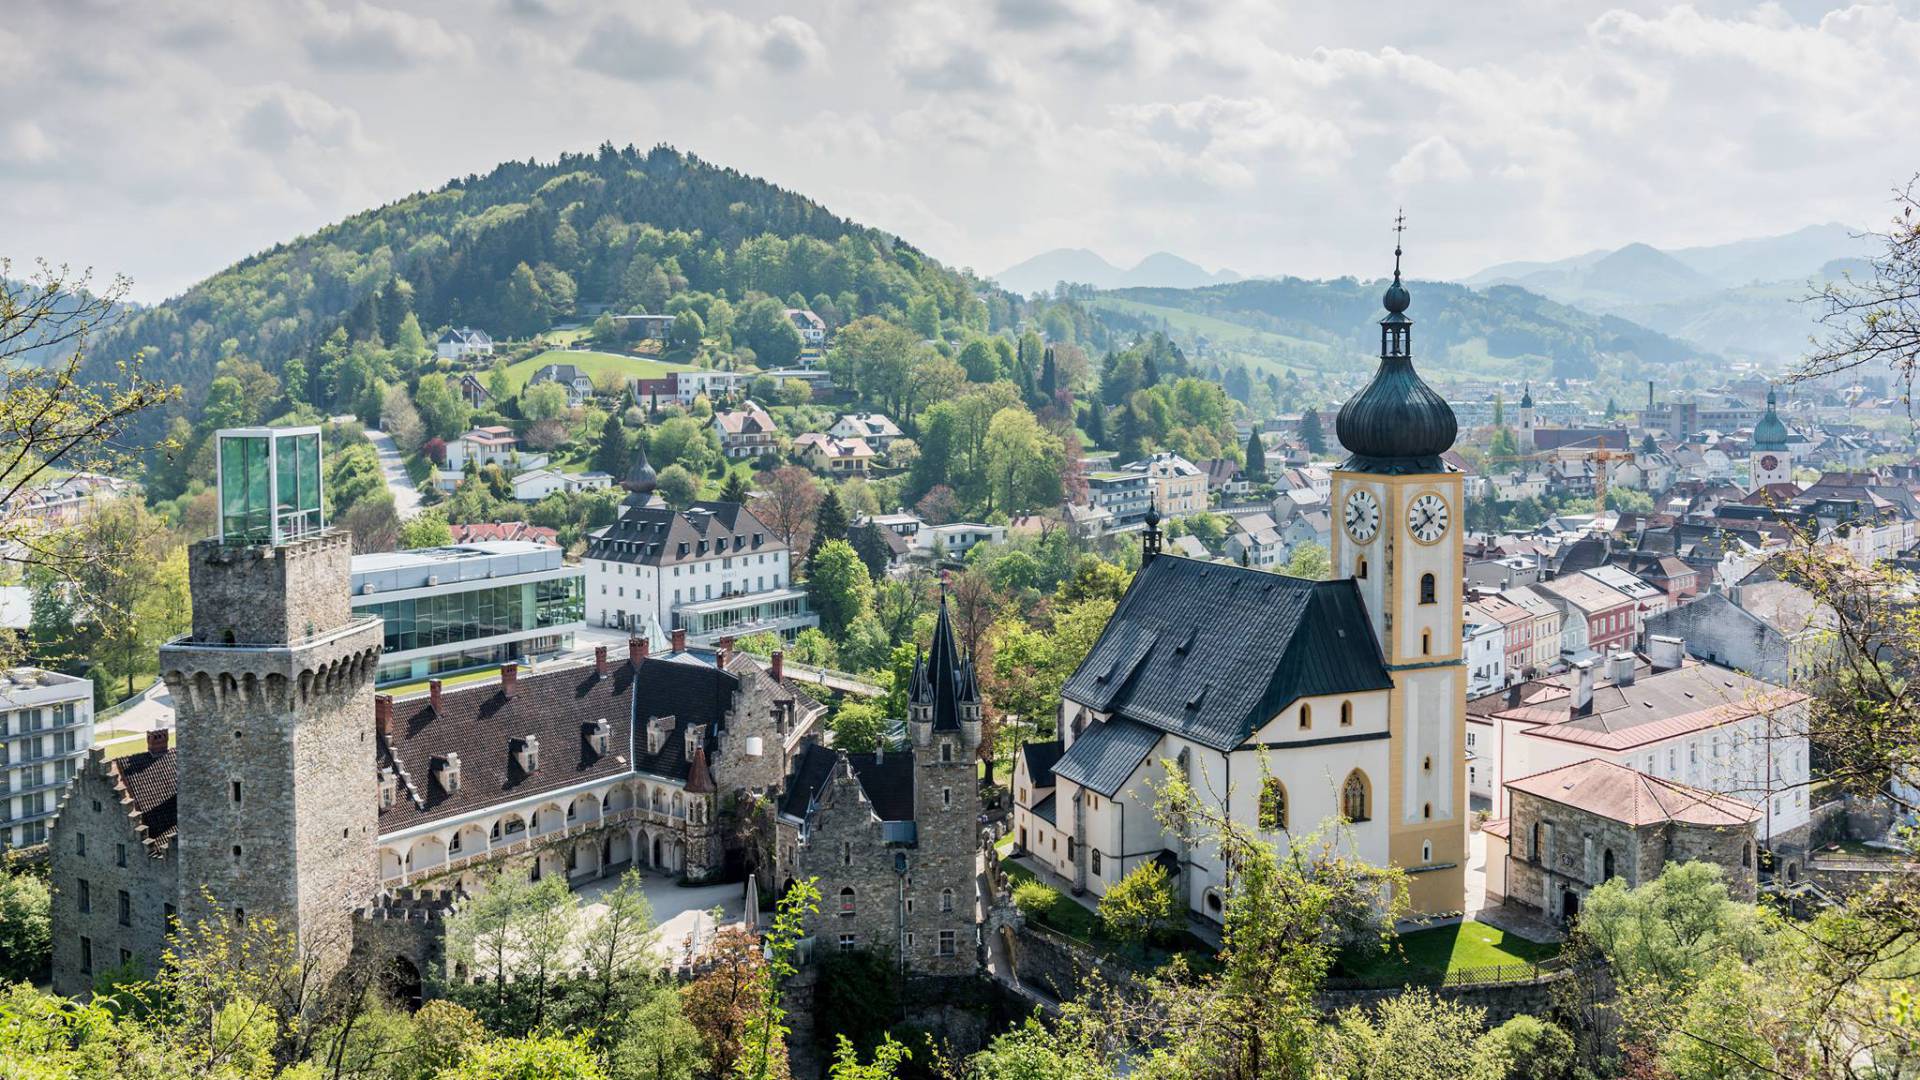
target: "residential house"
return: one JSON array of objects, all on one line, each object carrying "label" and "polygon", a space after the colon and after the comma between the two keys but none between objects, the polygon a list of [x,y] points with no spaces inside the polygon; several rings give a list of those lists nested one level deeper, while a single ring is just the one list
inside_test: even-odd
[{"label": "residential house", "polygon": [[470,370],[461,374],[458,385],[458,391],[463,399],[470,408],[477,409],[490,407],[492,403],[492,395],[481,378]]},{"label": "residential house", "polygon": [[591,376],[577,365],[565,363],[550,363],[539,368],[528,380],[529,387],[550,383],[558,384],[566,390],[569,404],[576,406],[593,399],[595,388]]},{"label": "residential house", "polygon": [[1837,623],[1834,613],[1801,586],[1780,580],[1741,585],[1727,592],[1711,593],[1647,621],[1648,642],[1660,636],[1683,640],[1689,653],[1697,658],[1748,673],[1760,679],[1782,685],[1795,685],[1813,673],[1832,648],[1831,635]]},{"label": "residential house", "polygon": [[1264,513],[1232,515],[1225,542],[1226,557],[1244,566],[1263,568],[1271,568],[1283,565],[1287,562],[1287,546],[1272,518]]},{"label": "residential house", "polygon": [[439,359],[460,361],[491,356],[494,351],[494,342],[486,332],[468,327],[454,329],[450,328],[436,341],[436,354]]},{"label": "residential house", "polygon": [[519,541],[558,546],[557,530],[520,521],[459,523],[449,525],[453,544],[457,546],[496,541]]},{"label": "residential house", "polygon": [[827,328],[823,319],[811,310],[789,308],[785,313],[806,346],[817,347],[823,344],[827,335]]},{"label": "residential house", "polygon": [[1469,697],[1483,696],[1506,685],[1505,627],[1501,621],[1470,601],[1463,608],[1463,648],[1467,673],[1467,693]]},{"label": "residential house", "polygon": [[1112,525],[1129,525],[1143,520],[1153,503],[1153,492],[1146,473],[1126,470],[1094,470],[1085,475],[1090,509],[1107,514]]},{"label": "residential house", "polygon": [[878,454],[885,454],[894,442],[903,437],[901,430],[890,418],[878,413],[853,413],[841,415],[827,431],[827,435],[843,440],[860,440]]},{"label": "residential house", "polygon": [[[477,468],[492,464],[511,469],[518,463],[527,467],[540,467],[529,462],[519,462],[520,443],[510,428],[499,424],[474,428],[448,443],[446,449],[446,470],[457,474],[462,472],[470,462]],[[540,455],[540,464],[544,464],[544,455]]]},{"label": "residential house", "polygon": [[1567,615],[1562,628],[1562,653],[1570,662],[1606,655],[1619,649],[1631,647],[1637,635],[1636,600],[1586,573],[1575,573],[1528,587],[1561,606]]},{"label": "residential house", "polygon": [[749,399],[738,409],[714,412],[712,423],[719,436],[722,452],[729,459],[753,458],[777,452],[778,425],[763,407]]},{"label": "residential house", "polygon": [[1151,490],[1151,497],[1164,519],[1204,511],[1209,504],[1205,475],[1198,467],[1176,454],[1163,450],[1142,461],[1129,464],[1126,469],[1145,471]]},{"label": "residential house", "polygon": [[912,535],[912,541],[916,556],[925,559],[960,560],[974,547],[981,544],[1005,542],[1007,531],[1006,526],[972,522],[953,522],[941,525],[925,525]]},{"label": "residential house", "polygon": [[876,453],[865,441],[857,438],[845,439],[828,434],[810,432],[799,436],[792,443],[792,453],[814,471],[834,476],[867,475]]},{"label": "residential house", "polygon": [[1632,620],[1633,641],[1637,643],[1645,618],[1666,611],[1672,606],[1672,601],[1664,589],[1629,572],[1621,566],[1610,564],[1589,569],[1582,572],[1633,599]]},{"label": "residential house", "polygon": [[593,471],[577,473],[567,473],[548,468],[524,470],[510,478],[515,501],[536,502],[556,492],[573,492],[609,489],[613,483],[613,476],[604,472]]},{"label": "residential house", "polygon": [[1564,608],[1532,587],[1522,586],[1501,591],[1499,597],[1528,612],[1529,618],[1527,636],[1531,643],[1530,653],[1521,665],[1510,665],[1510,669],[1521,677],[1535,678],[1555,670],[1560,663],[1564,649],[1564,628],[1566,613]]}]

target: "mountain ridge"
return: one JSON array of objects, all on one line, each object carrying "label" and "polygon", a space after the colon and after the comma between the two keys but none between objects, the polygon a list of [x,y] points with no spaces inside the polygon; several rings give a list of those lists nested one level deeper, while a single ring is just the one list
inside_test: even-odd
[{"label": "mountain ridge", "polygon": [[1226,268],[1210,272],[1198,264],[1170,252],[1156,251],[1146,256],[1129,268],[1122,268],[1088,248],[1057,248],[1031,257],[991,277],[1009,291],[1027,295],[1038,292],[1052,292],[1060,281],[1105,290],[1134,287],[1159,287],[1188,288],[1243,280],[1241,274]]}]

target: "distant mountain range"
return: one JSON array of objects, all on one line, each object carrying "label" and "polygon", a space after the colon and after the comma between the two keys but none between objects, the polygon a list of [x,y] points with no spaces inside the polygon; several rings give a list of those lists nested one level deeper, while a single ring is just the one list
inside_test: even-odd
[{"label": "distant mountain range", "polygon": [[1097,253],[1087,249],[1060,248],[1032,257],[993,276],[1002,287],[1024,295],[1039,292],[1050,292],[1061,282],[1089,285],[1101,290],[1154,287],[1165,288],[1191,288],[1240,281],[1242,276],[1226,268],[1212,273],[1187,259],[1165,252],[1151,254],[1129,269],[1118,267]]},{"label": "distant mountain range", "polygon": [[1551,298],[1603,314],[1617,315],[1712,350],[1769,362],[1790,362],[1804,354],[1809,336],[1815,335],[1818,307],[1800,302],[1822,284],[1850,270],[1857,274],[1867,269],[1876,242],[1842,224],[1813,225],[1788,234],[1707,246],[1662,250],[1640,242],[1551,262],[1516,262],[1497,265],[1464,280],[1470,286],[1515,285]]}]

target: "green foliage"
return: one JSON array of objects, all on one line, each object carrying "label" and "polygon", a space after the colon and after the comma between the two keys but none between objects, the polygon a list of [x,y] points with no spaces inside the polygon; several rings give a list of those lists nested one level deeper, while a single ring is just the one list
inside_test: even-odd
[{"label": "green foliage", "polygon": [[691,416],[675,416],[665,420],[651,429],[648,438],[649,461],[658,470],[677,464],[696,475],[704,475],[722,460],[718,437],[710,426]]},{"label": "green foliage", "polygon": [[455,438],[466,430],[470,411],[465,400],[444,374],[432,373],[421,377],[414,391],[414,402],[430,436],[445,439]]},{"label": "green foliage", "polygon": [[1375,1009],[1349,1008],[1341,1012],[1330,1036],[1319,1047],[1318,1056],[1328,1076],[1406,1080],[1475,1080],[1473,1058],[1462,1050],[1480,1033],[1486,1010],[1436,998],[1430,991],[1422,988],[1382,1000]]},{"label": "green foliage", "polygon": [[1057,904],[1062,903],[1062,898],[1056,890],[1035,880],[1026,880],[1016,884],[1012,896],[1014,903],[1023,915],[1043,922]]},{"label": "green foliage", "polygon": [[523,417],[534,422],[561,417],[569,410],[568,390],[557,382],[543,382],[525,387],[520,397],[520,410]]},{"label": "green foliage", "polygon": [[1244,452],[1243,467],[1243,476],[1248,480],[1257,484],[1264,482],[1267,478],[1264,443],[1257,428],[1249,436]]},{"label": "green foliage", "polygon": [[616,478],[624,476],[632,455],[627,440],[626,431],[617,411],[609,414],[603,424],[591,463],[594,470],[606,473]]},{"label": "green foliage", "polygon": [[494,1040],[472,1048],[456,1065],[440,1072],[435,1080],[609,1080],[597,1057],[579,1039],[554,1036],[529,1036]]},{"label": "green foliage", "polygon": [[1330,556],[1325,547],[1311,541],[1303,541],[1295,546],[1289,554],[1288,563],[1280,570],[1285,575],[1312,580],[1325,580],[1332,574]]},{"label": "green foliage", "polygon": [[1577,1080],[1579,1073],[1577,1049],[1571,1036],[1556,1023],[1523,1013],[1480,1036],[1473,1044],[1471,1080]]},{"label": "green foliage", "polygon": [[0,869],[0,985],[10,982],[26,982],[46,977],[51,959],[52,946],[49,887],[42,876],[22,870]]},{"label": "green foliage", "polygon": [[579,922],[578,901],[562,875],[549,875],[536,884],[522,874],[496,871],[447,920],[447,954],[453,963],[464,965],[482,983],[457,983],[447,988],[450,998],[480,1014],[490,1030],[524,1034],[542,1027],[555,1004],[570,954],[575,950]]},{"label": "green foliage", "polygon": [[1117,940],[1133,944],[1141,944],[1164,935],[1177,928],[1182,915],[1170,878],[1164,866],[1156,860],[1148,860],[1136,866],[1110,887],[1099,903],[1098,914],[1107,932]]},{"label": "green foliage", "polygon": [[701,481],[686,466],[676,463],[658,471],[656,478],[656,490],[669,505],[676,508],[686,507],[697,499]]},{"label": "green foliage", "polygon": [[871,752],[884,744],[888,719],[882,706],[865,699],[850,697],[834,713],[830,725],[833,736],[833,744],[836,749],[859,753]]},{"label": "green foliage", "polygon": [[410,520],[403,523],[400,528],[400,545],[406,549],[420,549],[450,546],[453,540],[450,526],[441,510],[430,509],[422,512]]},{"label": "green foliage", "polygon": [[887,1040],[887,1032],[899,1013],[899,975],[895,958],[884,952],[864,950],[828,953],[820,958],[815,1008],[816,1022],[814,1040],[822,1048],[846,1042],[848,1050],[873,1051]]},{"label": "green foliage", "polygon": [[809,564],[806,585],[813,609],[820,617],[822,631],[831,638],[839,638],[856,618],[871,611],[873,596],[872,580],[858,555],[845,540],[833,540],[822,546]]},{"label": "green foliage", "polygon": [[748,306],[736,323],[733,332],[735,342],[752,349],[760,366],[768,369],[788,367],[797,359],[804,343],[786,313],[786,305],[776,299],[757,300]]}]

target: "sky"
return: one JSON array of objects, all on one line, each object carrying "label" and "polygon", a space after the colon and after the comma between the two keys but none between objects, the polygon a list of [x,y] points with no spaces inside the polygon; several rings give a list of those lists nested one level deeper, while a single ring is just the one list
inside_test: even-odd
[{"label": "sky", "polygon": [[358,211],[508,160],[660,141],[799,191],[860,222],[895,232],[947,263],[990,274],[1051,247],[1089,247],[1124,266],[1157,249],[1246,274],[1379,276],[1390,255],[1394,209],[1406,207],[1409,273],[1458,277],[1506,260],[1559,257],[1636,241],[1671,247],[1774,234],[1825,221],[1878,227],[1920,157],[1900,118],[1920,92],[1920,2],[1653,5],[1522,0],[1410,5],[1282,3],[1277,0],[246,0],[6,0],[0,38],[0,226],[0,253],[19,267],[36,256],[131,276],[136,299],[157,301],[248,255]]}]

